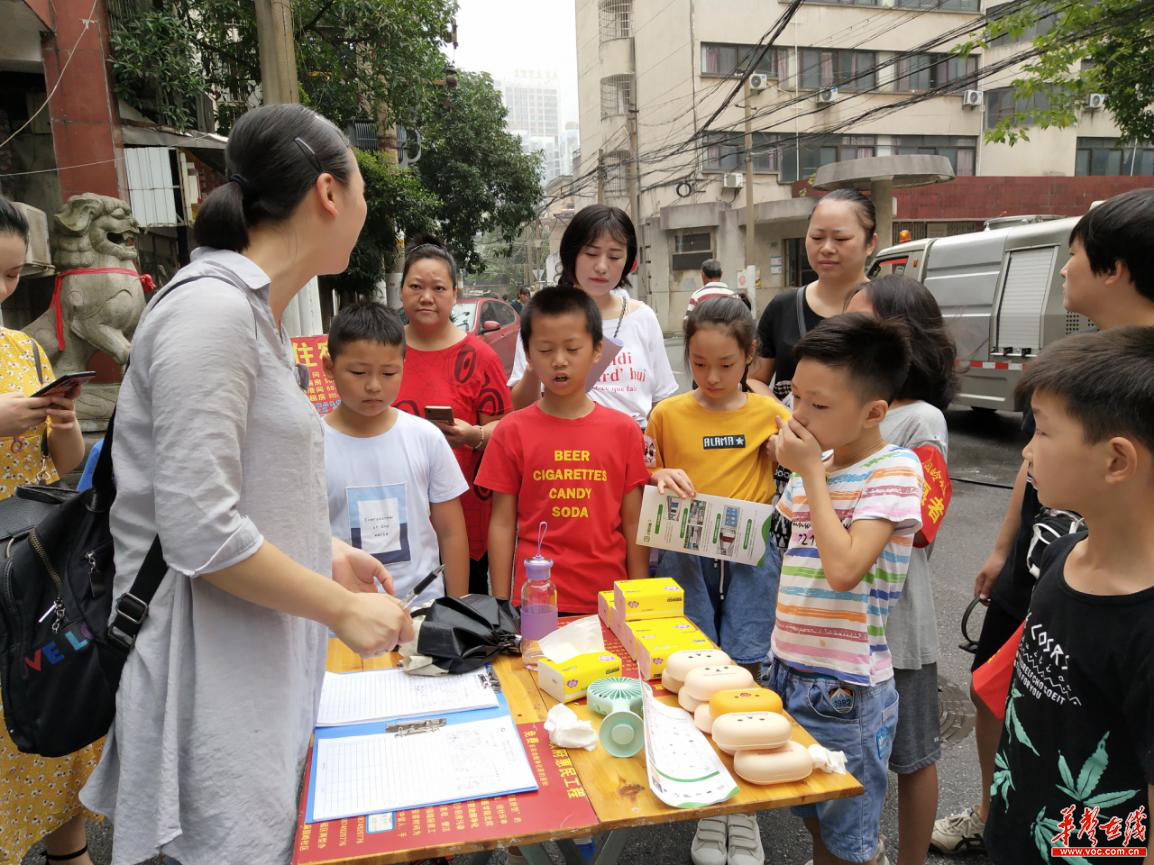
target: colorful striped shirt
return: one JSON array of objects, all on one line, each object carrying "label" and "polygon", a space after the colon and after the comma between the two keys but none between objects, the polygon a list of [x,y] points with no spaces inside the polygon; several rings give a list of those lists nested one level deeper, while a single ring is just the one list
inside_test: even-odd
[{"label": "colorful striped shirt", "polygon": [[886,617],[901,594],[909,564],[913,539],[921,524],[922,471],[917,455],[907,449],[889,445],[856,464],[833,472],[827,477],[830,499],[842,523],[847,529],[857,520],[885,520],[893,523],[896,529],[872,567],[851,591],[836,591],[827,582],[815,541],[808,499],[800,476],[793,473],[777,506],[782,516],[791,521],[790,543],[783,560],[772,649],[775,658],[791,666],[826,675],[851,684],[869,686],[893,677],[892,661],[885,636]]}]

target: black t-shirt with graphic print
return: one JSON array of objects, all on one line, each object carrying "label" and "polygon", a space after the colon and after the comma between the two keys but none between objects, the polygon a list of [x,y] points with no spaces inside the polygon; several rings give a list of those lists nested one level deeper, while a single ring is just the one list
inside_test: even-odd
[{"label": "black t-shirt with graphic print", "polygon": [[[1150,832],[1148,787],[1154,784],[1154,588],[1124,596],[1088,595],[1068,586],[1063,573],[1070,552],[1085,533],[1054,540],[1044,556],[1042,574],[1034,591],[1015,663],[1003,734],[996,758],[990,813],[984,838],[995,865],[1020,865],[1065,860],[1051,856],[1051,847],[1154,847],[1154,841],[1131,838],[1125,845],[1127,824]],[[1086,861],[1119,861],[1105,856],[1084,855]],[[1060,834],[1072,825],[1067,843]]]}]

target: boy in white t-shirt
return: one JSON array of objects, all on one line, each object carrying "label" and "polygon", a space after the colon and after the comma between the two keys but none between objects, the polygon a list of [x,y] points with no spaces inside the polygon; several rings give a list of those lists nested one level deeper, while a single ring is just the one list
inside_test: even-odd
[{"label": "boy in white t-shirt", "polygon": [[469,554],[465,520],[459,498],[469,487],[443,434],[429,421],[395,409],[392,405],[401,386],[405,348],[404,326],[397,314],[378,302],[360,302],[343,307],[331,323],[327,355],[323,360],[324,373],[333,380],[342,402],[324,418],[329,511],[333,536],[371,553],[389,568],[398,598],[408,593],[418,581],[443,562],[445,566],[444,586],[437,582],[424,590],[415,603],[418,607],[446,594],[457,596],[468,593]]}]

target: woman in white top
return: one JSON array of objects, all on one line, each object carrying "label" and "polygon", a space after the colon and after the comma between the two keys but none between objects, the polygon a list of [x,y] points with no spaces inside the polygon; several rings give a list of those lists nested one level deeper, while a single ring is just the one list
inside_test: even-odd
[{"label": "woman in white top", "polygon": [[113,448],[117,493],[109,521],[115,543],[116,596],[127,590],[157,534],[168,569],[122,671],[115,718],[100,761],[82,794],[83,804],[112,820],[112,865],[131,865],[163,853],[187,865],[290,862],[300,773],[315,719],[330,629],[353,650],[371,656],[412,637],[411,621],[395,597],[374,591],[376,579],[391,587],[387,572],[371,555],[334,540],[329,527],[322,422],[306,398],[281,321],[286,307],[311,277],[343,271],[366,216],[363,182],[348,142],[333,124],[301,105],[274,105],[249,111],[231,130],[226,156],[231,179],[204,200],[194,227],[198,244],[193,260],[146,311],[135,334],[131,364],[120,392]]},{"label": "woman in white top", "polygon": [[[636,231],[628,215],[619,208],[598,204],[585,207],[575,215],[563,235],[560,247],[562,270],[559,283],[579,287],[594,299],[602,315],[605,354],[617,352],[588,394],[596,403],[628,413],[644,430],[653,404],[676,393],[677,387],[665,348],[662,330],[654,311],[643,302],[631,299],[624,287],[637,255]],[[539,380],[527,366],[523,347],[518,339],[514,364],[509,381],[515,410],[523,408],[539,398],[541,387]]]}]

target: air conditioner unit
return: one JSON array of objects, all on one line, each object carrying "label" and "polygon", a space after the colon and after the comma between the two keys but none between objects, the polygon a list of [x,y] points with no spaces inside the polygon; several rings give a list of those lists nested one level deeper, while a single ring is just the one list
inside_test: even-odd
[{"label": "air conditioner unit", "polygon": [[1105,94],[1099,93],[1089,93],[1086,99],[1085,106],[1087,110],[1098,110],[1104,108],[1106,100]]},{"label": "air conditioner unit", "polygon": [[744,174],[734,172],[724,174],[722,178],[722,185],[724,189],[741,189],[744,185]]},{"label": "air conditioner unit", "polygon": [[963,107],[972,108],[977,108],[983,106],[984,96],[983,91],[970,89],[962,91],[962,103]]},{"label": "air conditioner unit", "polygon": [[816,97],[816,100],[819,105],[828,105],[832,104],[837,100],[838,94],[838,87],[832,87],[830,88],[819,91]]},{"label": "air conditioner unit", "polygon": [[754,72],[749,77],[750,90],[758,92],[766,90],[769,85],[769,77],[764,73],[760,73]]}]

